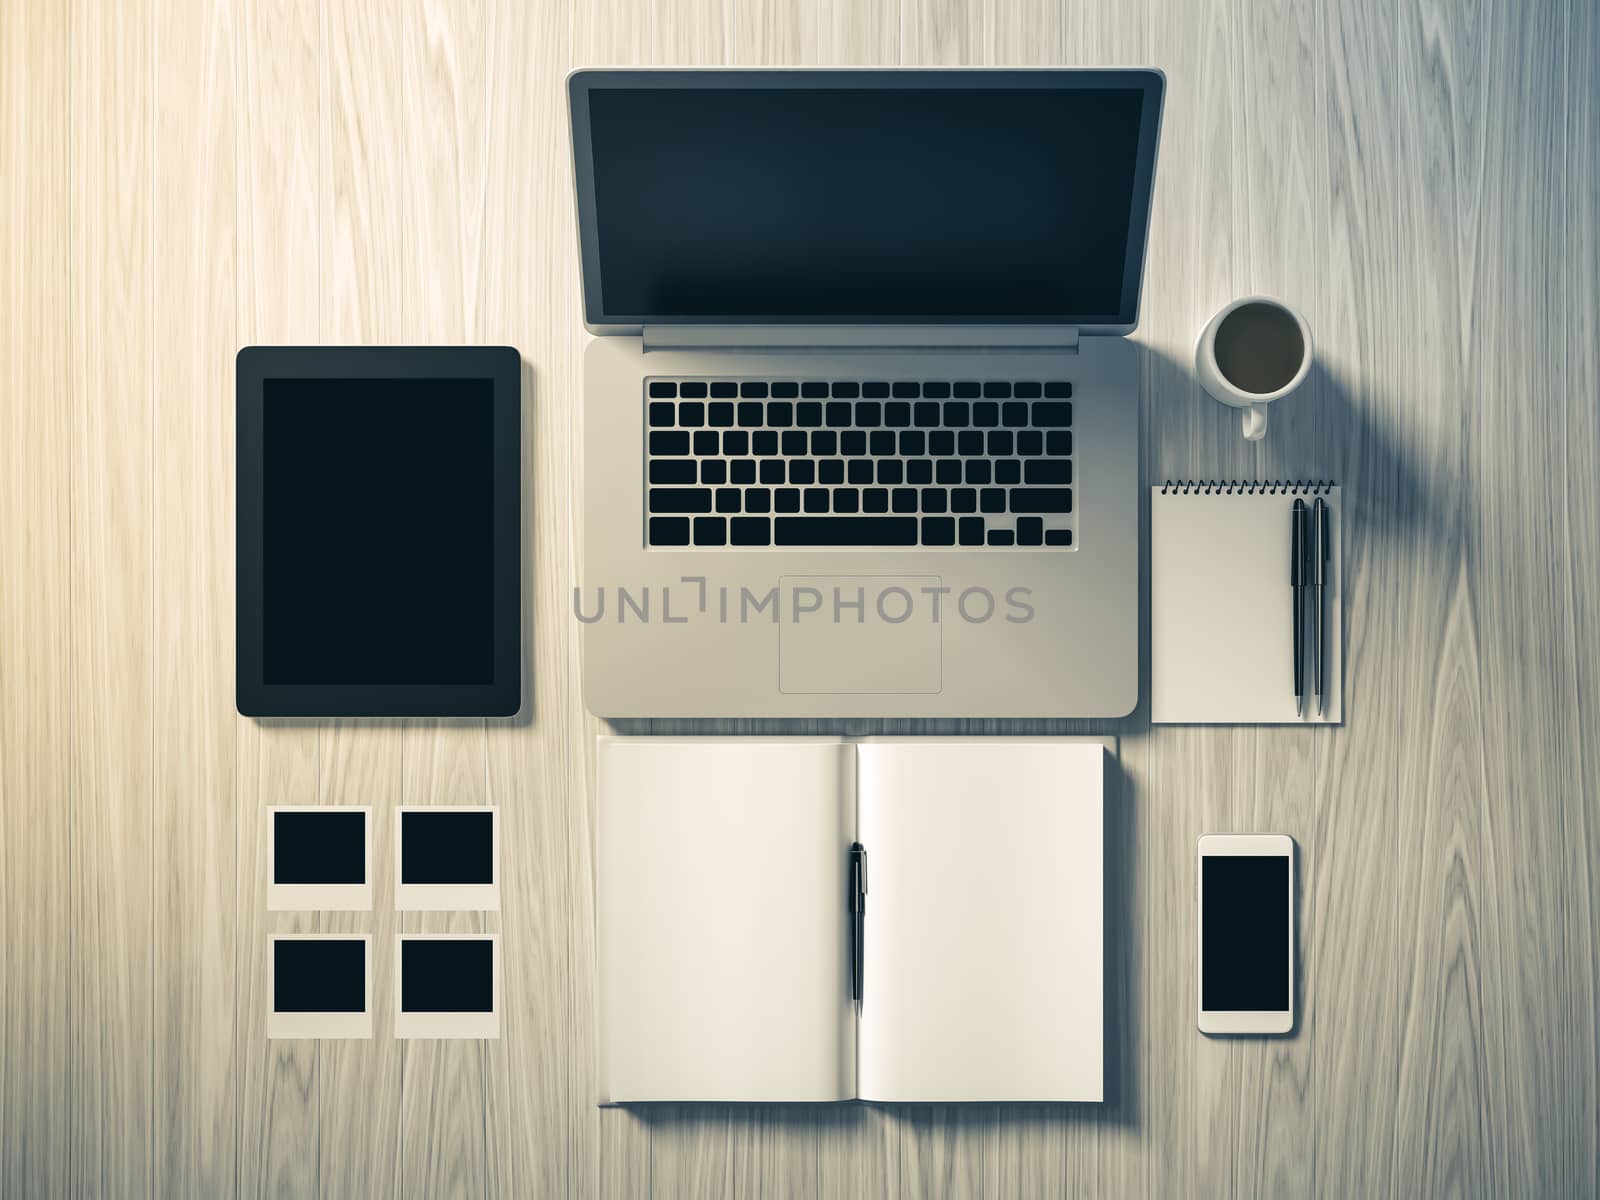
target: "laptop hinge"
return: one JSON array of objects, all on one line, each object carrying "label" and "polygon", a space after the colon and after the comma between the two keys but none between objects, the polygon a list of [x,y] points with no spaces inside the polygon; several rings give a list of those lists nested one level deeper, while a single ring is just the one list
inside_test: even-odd
[{"label": "laptop hinge", "polygon": [[991,326],[751,325],[645,325],[642,329],[644,351],[700,349],[739,350],[767,350],[864,351],[918,349],[954,350],[984,349],[1030,350],[1075,353],[1079,350],[1079,327],[995,325]]}]

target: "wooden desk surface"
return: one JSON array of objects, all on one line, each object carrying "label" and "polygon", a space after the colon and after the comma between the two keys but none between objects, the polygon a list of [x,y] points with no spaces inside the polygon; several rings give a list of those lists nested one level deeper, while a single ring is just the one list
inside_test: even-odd
[{"label": "wooden desk surface", "polygon": [[[0,1195],[369,1195],[1058,1194],[1592,1195],[1596,1193],[1600,961],[1600,481],[1600,13],[1587,1],[1330,0],[1052,3],[1047,0],[277,0],[67,0],[0,7],[0,1026]],[[594,1108],[593,720],[582,709],[569,595],[580,574],[580,323],[562,78],[571,65],[612,63],[1155,63],[1170,79],[1141,329],[1146,478],[1287,476],[1341,479],[1350,501],[1347,724],[1340,730],[1150,728],[1147,712],[1094,730],[1120,733],[1126,785],[1112,816],[1115,1101],[1100,1108],[671,1108],[640,1114]],[[511,342],[528,362],[533,674],[532,722],[254,723],[232,710],[232,354],[241,343],[288,342]],[[1210,1041],[1194,1032],[1193,849],[1199,832],[1282,830],[1301,845],[1304,1008],[1296,1038]],[[1256,290],[1302,306],[1317,337],[1317,375],[1253,447],[1189,377],[1191,339],[1216,306]],[[481,926],[504,932],[509,1003],[498,1043],[400,1043],[389,1037],[394,932]],[[389,898],[394,805],[489,800],[504,811],[504,911],[497,917],[395,917]],[[366,915],[267,915],[264,903],[265,805],[308,801],[378,806],[377,911]],[[263,1033],[268,932],[322,929],[376,934],[377,1037],[370,1042],[267,1043]]]}]

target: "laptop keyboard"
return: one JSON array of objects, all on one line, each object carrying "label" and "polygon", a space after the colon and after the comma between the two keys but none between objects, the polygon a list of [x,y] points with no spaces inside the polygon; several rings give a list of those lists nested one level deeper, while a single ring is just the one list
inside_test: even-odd
[{"label": "laptop keyboard", "polygon": [[840,547],[1071,548],[1074,544],[1072,386],[1061,380],[940,381],[782,380],[653,378],[646,381],[648,546],[657,547]]}]

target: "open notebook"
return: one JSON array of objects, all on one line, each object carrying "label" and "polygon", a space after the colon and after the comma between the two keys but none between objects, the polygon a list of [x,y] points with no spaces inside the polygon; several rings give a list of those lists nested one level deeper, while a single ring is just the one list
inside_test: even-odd
[{"label": "open notebook", "polygon": [[[601,738],[599,745],[598,915],[602,1103],[665,1101],[1097,1101],[1103,1099],[1103,808],[1106,744],[1095,740]],[[853,1002],[849,846],[863,843],[868,861],[862,1005]]]}]

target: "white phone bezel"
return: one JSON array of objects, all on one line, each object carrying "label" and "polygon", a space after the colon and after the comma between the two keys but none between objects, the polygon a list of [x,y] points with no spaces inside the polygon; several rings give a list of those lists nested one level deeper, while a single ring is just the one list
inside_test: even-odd
[{"label": "white phone bezel", "polygon": [[[1196,999],[1199,1031],[1213,1034],[1283,1034],[1292,1031],[1296,1001],[1295,980],[1295,863],[1294,840],[1285,834],[1213,834],[1199,837],[1196,865],[1197,924]],[[1282,856],[1288,858],[1288,956],[1289,970],[1287,1011],[1212,1011],[1203,1008],[1203,860],[1207,857],[1240,857]]]}]

